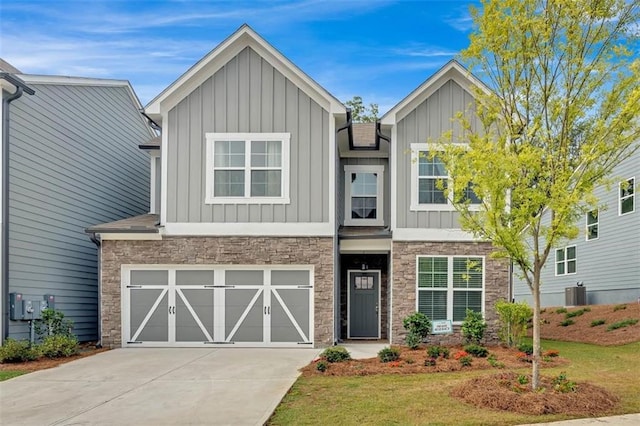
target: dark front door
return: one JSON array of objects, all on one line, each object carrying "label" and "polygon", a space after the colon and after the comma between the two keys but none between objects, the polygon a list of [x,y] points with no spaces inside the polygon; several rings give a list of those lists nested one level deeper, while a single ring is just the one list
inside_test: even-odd
[{"label": "dark front door", "polygon": [[349,325],[348,338],[379,338],[379,327],[380,271],[349,271]]}]

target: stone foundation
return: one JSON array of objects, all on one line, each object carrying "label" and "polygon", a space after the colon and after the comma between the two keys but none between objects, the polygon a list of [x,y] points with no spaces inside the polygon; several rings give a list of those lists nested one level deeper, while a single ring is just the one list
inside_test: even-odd
[{"label": "stone foundation", "polygon": [[[457,242],[404,242],[394,241],[392,250],[393,256],[393,286],[392,291],[393,303],[391,323],[392,339],[392,344],[404,344],[406,331],[403,327],[402,322],[405,317],[416,311],[416,290],[417,286],[416,273],[416,256],[485,256],[485,319],[488,325],[485,335],[485,340],[489,343],[497,343],[499,326],[498,317],[495,311],[495,303],[500,299],[508,299],[509,277],[509,270],[507,261],[493,259],[489,257],[493,250],[491,243]],[[462,342],[460,327],[456,326],[452,335],[429,335],[428,342],[436,344],[457,344]]]},{"label": "stone foundation", "polygon": [[120,347],[122,343],[121,326],[121,266],[128,264],[154,264],[173,265],[177,264],[206,265],[230,265],[234,264],[255,265],[314,265],[314,342],[316,346],[327,346],[333,343],[334,300],[333,289],[334,272],[333,257],[333,238],[329,237],[168,237],[158,241],[103,240],[101,248],[101,301],[102,345],[106,347]]}]

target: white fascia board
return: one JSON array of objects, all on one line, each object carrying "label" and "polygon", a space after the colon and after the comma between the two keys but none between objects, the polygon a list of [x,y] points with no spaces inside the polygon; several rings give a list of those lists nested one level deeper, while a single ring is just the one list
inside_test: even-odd
[{"label": "white fascia board", "polygon": [[161,240],[163,236],[159,233],[115,233],[98,233],[101,241],[110,240]]},{"label": "white fascia board", "polygon": [[312,236],[331,237],[335,236],[335,230],[333,225],[329,222],[315,222],[313,223],[166,223],[161,232],[166,236],[280,236]]},{"label": "white fascia board", "polygon": [[391,226],[392,231],[397,228],[398,206],[398,191],[399,193],[397,172],[399,152],[398,154],[397,131],[397,125],[393,125],[391,132],[391,145],[392,149],[391,156],[390,184],[391,192],[390,206],[391,210],[390,214]]},{"label": "white fascia board", "polygon": [[336,134],[336,117],[330,113],[329,124],[329,162],[328,166],[329,172],[329,186],[328,213],[330,225],[332,229],[336,228],[337,219],[336,200],[336,187],[337,183],[336,168],[336,153],[337,149]]},{"label": "white fascia board", "polygon": [[167,209],[168,197],[167,193],[168,179],[168,175],[167,171],[168,167],[168,131],[166,130],[161,133],[161,169],[160,210],[160,226],[162,226],[166,223],[167,217]]},{"label": "white fascia board", "polygon": [[451,78],[464,89],[473,94],[473,88],[479,88],[488,94],[491,90],[483,82],[473,75],[455,60],[451,60],[391,109],[380,119],[381,124],[386,125],[392,125],[398,122],[441,87],[445,83]]},{"label": "white fascia board", "polygon": [[393,241],[441,241],[445,242],[456,241],[473,242],[478,241],[471,233],[458,229],[446,229],[424,228],[399,228],[393,230]]},{"label": "white fascia board", "polygon": [[346,112],[346,107],[338,100],[307,75],[246,24],[221,43],[149,103],[145,109],[148,115],[159,115],[164,110],[169,110],[223,66],[248,45],[286,77],[299,87],[324,109],[333,114]]}]

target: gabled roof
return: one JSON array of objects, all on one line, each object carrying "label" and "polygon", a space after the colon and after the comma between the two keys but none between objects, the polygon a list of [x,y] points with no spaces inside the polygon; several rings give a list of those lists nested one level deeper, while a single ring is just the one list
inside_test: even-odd
[{"label": "gabled roof", "polygon": [[346,113],[346,107],[338,100],[259,35],[247,24],[243,24],[236,32],[223,41],[156,97],[146,106],[145,111],[148,115],[159,117],[160,112],[169,110],[226,64],[230,60],[248,46],[254,50],[287,78],[299,87],[316,102],[322,107],[331,113]]},{"label": "gabled roof", "polygon": [[476,87],[488,93],[490,90],[488,86],[472,74],[456,60],[452,59],[439,70],[425,81],[417,88],[387,112],[380,120],[383,125],[393,125],[399,121],[435,92],[448,81],[452,79],[464,89],[473,94],[473,88]]}]

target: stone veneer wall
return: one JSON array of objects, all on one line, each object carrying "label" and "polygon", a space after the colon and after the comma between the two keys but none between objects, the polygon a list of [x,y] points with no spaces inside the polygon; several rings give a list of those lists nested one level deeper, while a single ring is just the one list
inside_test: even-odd
[{"label": "stone veneer wall", "polygon": [[257,265],[284,265],[293,264],[314,266],[314,342],[316,346],[327,346],[333,344],[334,307],[333,283],[334,277],[333,250],[333,238],[329,237],[168,237],[162,240],[153,241],[103,240],[101,248],[101,299],[102,345],[108,347],[121,347],[121,265],[132,264],[230,265],[234,264]]},{"label": "stone veneer wall", "polygon": [[[466,256],[485,256],[485,319],[488,325],[485,335],[485,340],[490,343],[498,341],[498,318],[494,306],[498,299],[508,299],[509,275],[508,263],[503,260],[492,259],[488,256],[493,250],[491,243],[457,242],[404,242],[394,241],[392,252],[393,273],[392,304],[392,344],[404,344],[405,331],[402,322],[403,318],[416,311],[416,256],[449,256],[453,255]],[[462,342],[459,326],[455,326],[453,335],[429,335],[428,342],[436,344],[458,344]]]}]

